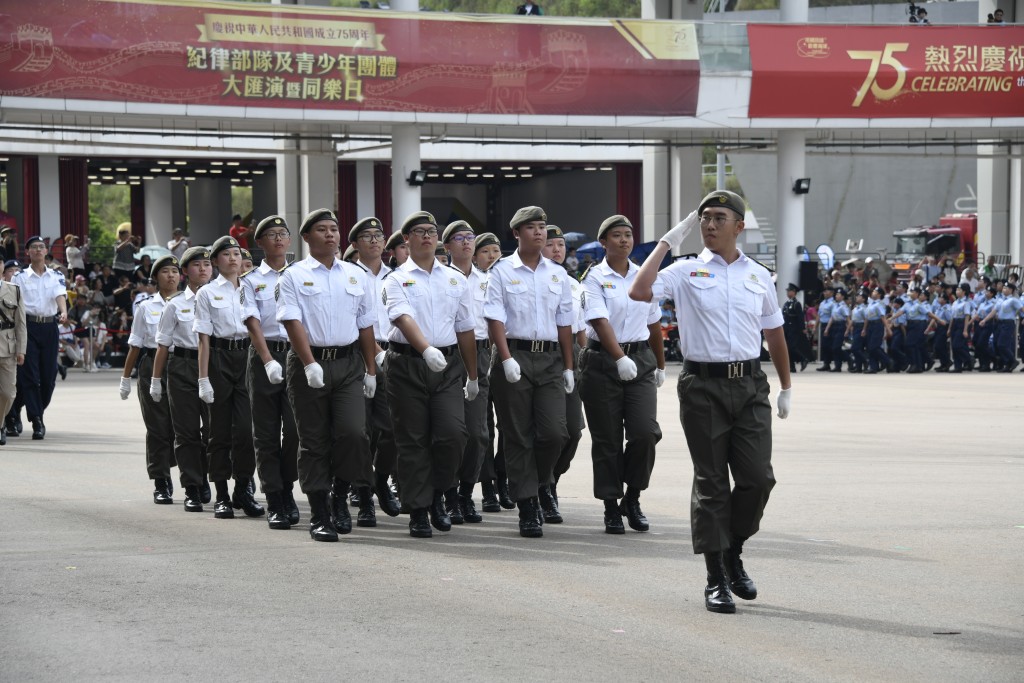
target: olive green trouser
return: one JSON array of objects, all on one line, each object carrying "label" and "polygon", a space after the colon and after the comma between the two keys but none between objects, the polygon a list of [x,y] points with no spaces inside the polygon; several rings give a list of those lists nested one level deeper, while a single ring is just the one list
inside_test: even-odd
[{"label": "olive green trouser", "polygon": [[395,472],[397,456],[397,450],[394,437],[391,417],[387,395],[387,377],[382,368],[378,366],[376,376],[377,385],[375,394],[372,399],[366,399],[366,417],[369,434],[369,445],[373,463],[374,472],[376,476],[387,477]]},{"label": "olive green trouser", "polygon": [[150,391],[153,363],[153,357],[147,353],[138,364],[138,372],[137,393],[146,430],[146,457],[149,479],[170,478],[170,469],[175,465],[174,446],[174,430],[170,414],[169,401],[154,402],[150,395]]},{"label": "olive green trouser", "polygon": [[487,374],[491,352],[490,347],[482,348],[478,345],[477,356],[477,369],[479,393],[473,401],[464,402],[466,426],[468,437],[457,477],[458,482],[475,483],[479,480],[490,437],[487,421],[489,405],[489,382]]},{"label": "olive green trouser", "polygon": [[253,441],[251,408],[246,383],[248,352],[244,349],[233,350],[210,348],[209,379],[214,391],[214,401],[210,406],[210,435],[208,447],[209,461],[209,476],[212,481],[224,481],[233,478],[237,484],[247,484],[255,472],[255,453]]},{"label": "olive green trouser", "polygon": [[[276,384],[270,383],[262,360],[254,348],[250,347],[246,380],[251,409],[253,442],[257,469],[263,494],[290,490],[297,479],[298,436],[291,407],[287,398],[287,381]],[[284,367],[287,361],[287,351],[272,351],[270,356]]]},{"label": "olive green trouser", "polygon": [[210,419],[208,406],[198,397],[198,362],[194,359],[172,356],[168,360],[165,385],[165,391],[174,431],[174,455],[178,466],[181,486],[200,486],[205,483],[208,470],[207,441]]}]

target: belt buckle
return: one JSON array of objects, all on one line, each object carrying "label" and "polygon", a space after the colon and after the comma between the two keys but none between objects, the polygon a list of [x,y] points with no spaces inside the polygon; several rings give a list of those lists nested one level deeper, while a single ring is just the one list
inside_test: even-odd
[{"label": "belt buckle", "polygon": [[337,348],[326,348],[321,350],[321,360],[330,361],[336,360],[337,354]]},{"label": "belt buckle", "polygon": [[742,378],[744,375],[744,367],[743,362],[733,362],[728,364],[727,368],[728,374],[728,379]]},{"label": "belt buckle", "polygon": [[632,353],[634,344],[632,343],[629,343],[621,345],[622,350],[625,355],[629,355]]},{"label": "belt buckle", "polygon": [[544,351],[544,346],[545,342],[538,340],[531,340],[530,352],[535,353]]}]

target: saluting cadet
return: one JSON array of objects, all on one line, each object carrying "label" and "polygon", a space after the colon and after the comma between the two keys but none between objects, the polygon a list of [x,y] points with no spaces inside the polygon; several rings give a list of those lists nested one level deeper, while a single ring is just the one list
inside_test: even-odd
[{"label": "saluting cadet", "polygon": [[[210,248],[211,258],[219,271],[218,277],[200,290],[196,296],[194,330],[198,335],[198,387],[200,399],[210,405],[209,476],[216,488],[214,517],[225,519],[234,518],[233,509],[242,509],[247,516],[262,516],[266,511],[255,500],[249,486],[255,470],[255,456],[252,435],[252,418],[246,382],[247,358],[250,339],[242,318],[240,297],[238,292],[241,255],[239,244],[233,236],[222,236]],[[234,492],[228,494],[228,481],[234,478]]]},{"label": "saluting cadet", "polygon": [[865,294],[862,290],[857,293],[855,300],[855,305],[851,313],[850,322],[846,334],[851,337],[851,348],[850,352],[851,364],[851,373],[862,373],[866,371],[868,365],[865,350],[866,311]]},{"label": "saluting cadet", "polygon": [[835,302],[833,298],[834,294],[834,287],[827,281],[824,286],[822,298],[817,308],[818,323],[816,329],[818,333],[819,355],[822,365],[816,371],[823,372],[830,371],[830,365],[832,358],[832,349],[825,331],[830,320]]},{"label": "saluting cadet", "polygon": [[787,300],[781,308],[784,320],[784,331],[789,353],[791,372],[795,372],[797,361],[801,366],[801,371],[805,370],[808,363],[811,359],[811,353],[806,333],[806,324],[803,306],[796,296],[801,290],[796,284],[790,283],[786,289]]},{"label": "saluting cadet", "polygon": [[511,495],[519,507],[520,536],[542,537],[542,513],[537,497],[539,486],[553,483],[553,468],[568,437],[565,413],[565,394],[572,393],[575,386],[572,334],[573,314],[570,279],[564,269],[541,255],[547,239],[546,214],[540,207],[530,206],[517,210],[510,223],[519,248],[510,256],[500,260],[490,268],[484,311],[496,357],[492,358],[490,380],[503,438]]},{"label": "saluting cadet", "polygon": [[[769,270],[739,251],[735,243],[744,226],[745,201],[734,193],[722,190],[709,193],[697,208],[662,238],[645,262],[630,288],[630,297],[644,302],[669,296],[675,301],[680,321],[680,342],[685,361],[678,385],[681,421],[694,466],[691,523],[694,552],[705,555],[708,579],[704,600],[708,611],[730,613],[736,611],[730,590],[742,599],[755,599],[758,590],[744,569],[740,555],[745,541],[756,532],[775,481],[771,463],[771,410],[768,381],[759,361],[762,331],[782,386],[777,399],[779,418],[789,416],[791,385],[782,318]],[[677,248],[693,228],[699,224],[705,248],[696,258],[681,259],[658,273],[659,264],[671,248]],[[735,486],[730,491],[730,470]]]},{"label": "saluting cadet", "polygon": [[661,313],[657,300],[648,303],[631,300],[627,291],[640,270],[629,258],[634,242],[632,225],[625,216],[615,215],[604,220],[596,234],[606,253],[605,259],[588,270],[582,278],[583,293],[582,300],[588,342],[580,358],[581,381],[579,389],[590,426],[595,497],[604,502],[604,521],[606,534],[625,533],[622,518],[624,514],[631,528],[637,531],[649,531],[649,523],[639,504],[640,493],[649,486],[655,459],[655,449],[663,434],[657,421],[657,390],[665,381],[665,364],[660,321]]},{"label": "saluting cadet", "polygon": [[489,381],[486,374],[490,363],[490,346],[487,335],[486,320],[483,316],[483,306],[486,293],[487,274],[473,267],[473,259],[477,238],[469,224],[461,219],[448,224],[442,235],[442,241],[450,256],[452,266],[466,277],[470,295],[471,313],[476,351],[476,374],[479,390],[476,398],[464,402],[467,439],[457,474],[458,487],[448,490],[445,495],[446,509],[453,524],[482,522],[482,517],[477,511],[472,497],[475,483],[479,480],[489,435],[487,420],[489,393]]},{"label": "saluting cadet", "polygon": [[47,268],[45,261],[48,253],[47,245],[39,236],[32,236],[26,242],[25,247],[30,260],[30,266],[13,277],[11,282],[18,286],[24,301],[27,325],[27,343],[24,363],[18,366],[17,375],[18,390],[24,403],[28,418],[33,426],[32,440],[42,440],[45,436],[44,412],[50,403],[55,386],[57,371],[59,340],[58,326],[67,324],[67,290],[64,278],[58,271]]},{"label": "saluting cadet", "polygon": [[[575,385],[573,391],[566,395],[566,418],[568,438],[553,468],[553,482],[549,485],[540,487],[538,494],[545,522],[559,523],[563,521],[558,505],[557,484],[561,476],[568,470],[577,450],[585,424],[583,417],[583,407],[579,389],[579,377],[578,368],[574,368]],[[586,344],[585,325],[581,303],[583,287],[572,275],[569,280],[573,303],[573,323],[571,327],[573,338],[573,358],[575,363]],[[541,255],[563,266],[566,256],[565,240],[561,229],[556,225],[547,224],[547,241]]]},{"label": "saluting cadet", "polygon": [[3,417],[7,415],[15,401],[16,395],[17,367],[25,362],[27,338],[25,304],[20,289],[5,279],[0,279],[0,445],[7,445],[7,424]]},{"label": "saluting cadet", "polygon": [[157,294],[141,302],[135,312],[128,341],[129,346],[119,387],[121,399],[126,401],[131,391],[131,373],[138,363],[138,397],[146,430],[146,456],[149,478],[154,482],[153,501],[157,504],[173,504],[173,488],[170,469],[175,465],[174,454],[174,430],[167,402],[154,401],[150,393],[151,380],[155,355],[159,345],[157,341],[158,325],[168,299],[176,294],[180,278],[180,271],[177,258],[170,254],[157,259],[150,271],[157,281],[159,290]]},{"label": "saluting cadet", "polygon": [[822,337],[824,341],[831,349],[830,354],[833,364],[832,372],[841,372],[843,363],[846,359],[843,347],[850,311],[845,299],[845,290],[837,289],[834,294],[833,304],[829,321]]},{"label": "saluting cadet", "polygon": [[256,463],[262,491],[267,498],[267,520],[269,528],[285,530],[300,521],[300,514],[294,498],[293,487],[298,478],[297,464],[298,440],[294,417],[287,396],[287,384],[284,380],[284,366],[290,346],[285,328],[276,318],[277,304],[275,297],[280,272],[286,265],[286,255],[291,243],[289,227],[282,216],[272,215],[260,220],[254,232],[254,241],[265,254],[261,265],[244,273],[240,279],[241,318],[249,333],[251,344],[247,355],[246,384],[252,418],[252,432]]},{"label": "saluting cadet", "polygon": [[442,495],[456,482],[467,439],[464,401],[473,401],[479,393],[471,295],[466,277],[456,269],[440,264],[435,255],[438,238],[437,222],[429,212],[419,211],[406,218],[401,229],[411,257],[386,277],[382,299],[391,323],[385,366],[388,377],[388,396],[398,453],[398,472],[403,506],[410,510],[410,536],[425,538],[432,537],[431,526],[442,532],[452,528]]},{"label": "saluting cadet", "polygon": [[[286,374],[288,395],[296,421],[300,444],[298,463],[299,482],[311,506],[310,533],[313,540],[332,542],[351,531],[351,518],[345,498],[352,482],[363,488],[361,500],[373,506],[368,484],[372,476],[367,435],[365,398],[372,398],[376,390],[375,345],[372,326],[376,318],[372,287],[363,270],[334,256],[341,238],[337,217],[328,209],[316,209],[305,217],[299,231],[309,250],[309,256],[283,269],[278,283],[277,320],[285,325],[292,348],[287,355]],[[333,503],[327,499],[333,485]]]},{"label": "saluting cadet", "polygon": [[888,326],[888,320],[885,314],[885,305],[882,300],[883,293],[880,288],[875,288],[870,295],[871,300],[865,311],[866,324],[861,334],[865,339],[869,368],[866,374],[876,374],[881,368],[890,369],[894,363],[887,354],[883,346]]},{"label": "saluting cadet", "polygon": [[953,359],[953,373],[969,372],[973,370],[973,361],[968,348],[968,340],[970,336],[970,321],[973,313],[974,305],[970,296],[971,292],[971,285],[964,283],[958,286],[956,290],[956,299],[951,308],[951,321],[949,329],[950,343]]},{"label": "saluting cadet", "polygon": [[[386,378],[382,368],[388,343],[387,334],[391,324],[384,306],[376,303],[373,331],[377,346],[375,361],[376,367],[377,388],[372,398],[367,399],[366,404],[370,451],[373,459],[374,477],[373,484],[382,510],[391,517],[399,515],[400,508],[389,483],[389,478],[396,474],[397,453],[387,397]],[[373,286],[374,302],[380,302],[386,276],[393,270],[381,261],[386,239],[380,220],[375,217],[368,217],[357,222],[350,231],[348,238],[358,252],[357,265],[365,271]],[[370,505],[362,510],[373,511],[372,500]]]},{"label": "saluting cadet", "polygon": [[930,327],[934,328],[934,334],[932,344],[933,354],[939,365],[935,372],[948,372],[951,364],[948,341],[949,326],[952,320],[952,309],[948,302],[948,296],[944,292],[939,294],[936,300],[936,306],[927,314],[931,320]]},{"label": "saluting cadet", "polygon": [[997,361],[997,371],[1003,373],[1010,373],[1020,364],[1016,359],[1016,352],[1017,320],[1020,316],[1024,305],[1016,295],[1016,286],[1009,282],[1003,285],[1002,291],[1003,297],[986,317],[983,322],[988,323],[994,320],[995,324],[994,343]]},{"label": "saluting cadet", "polygon": [[159,320],[156,339],[158,346],[154,359],[150,390],[150,397],[159,404],[163,395],[163,376],[166,367],[168,402],[174,434],[174,458],[179,470],[180,483],[185,492],[184,508],[186,512],[202,512],[204,503],[210,503],[211,494],[207,477],[208,465],[206,446],[210,419],[208,406],[198,396],[198,336],[194,329],[196,292],[209,281],[212,271],[209,248],[201,246],[187,248],[180,260],[180,268],[185,272],[187,286],[185,290],[167,299]]},{"label": "saluting cadet", "polygon": [[988,286],[983,291],[983,298],[976,303],[972,319],[974,352],[979,364],[978,372],[990,372],[997,359],[992,354],[990,350],[990,343],[993,325],[986,324],[986,320],[995,308],[996,304],[994,287]]}]

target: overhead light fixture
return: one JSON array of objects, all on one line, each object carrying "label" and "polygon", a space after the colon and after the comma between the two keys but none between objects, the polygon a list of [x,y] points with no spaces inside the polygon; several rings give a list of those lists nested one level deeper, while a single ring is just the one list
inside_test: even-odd
[{"label": "overhead light fixture", "polygon": [[265,173],[265,171],[261,170],[251,170],[252,174],[257,175],[261,175]]},{"label": "overhead light fixture", "polygon": [[501,172],[502,171],[509,171],[514,170],[514,167],[510,166],[504,166],[500,167]]},{"label": "overhead light fixture", "polygon": [[467,173],[466,176],[468,178],[475,178],[479,177],[479,174],[475,173]]},{"label": "overhead light fixture", "polygon": [[214,160],[216,161],[211,161],[210,164],[216,166],[220,166],[224,165],[224,162],[222,161],[218,161]]},{"label": "overhead light fixture", "polygon": [[469,166],[470,170],[475,170],[477,171],[482,170],[482,166]]},{"label": "overhead light fixture", "polygon": [[530,167],[528,166],[519,166],[518,169],[519,170],[521,171],[526,170],[530,170]]},{"label": "overhead light fixture", "polygon": [[213,174],[221,174],[223,173],[222,169],[210,169],[210,173]]},{"label": "overhead light fixture", "polygon": [[187,161],[181,160],[178,160],[174,161],[175,166],[176,165],[180,165],[179,166],[188,164],[187,163]]},{"label": "overhead light fixture", "polygon": [[612,171],[613,169],[613,167],[609,166],[604,166],[600,167],[601,172],[602,171]]},{"label": "overhead light fixture", "polygon": [[167,165],[171,164],[171,161],[167,160],[159,160],[157,163],[160,165]]},{"label": "overhead light fixture", "polygon": [[452,166],[453,170],[465,170],[465,166],[461,166]]},{"label": "overhead light fixture", "polygon": [[482,175],[485,178],[493,178],[495,177],[493,173],[486,173]]},{"label": "overhead light fixture", "polygon": [[811,182],[811,178],[798,178],[794,183],[792,190],[796,194],[800,195],[809,193]]},{"label": "overhead light fixture", "polygon": [[90,180],[95,180],[99,177],[95,175],[89,175],[88,178]]},{"label": "overhead light fixture", "polygon": [[420,186],[424,184],[427,178],[427,172],[423,170],[415,170],[410,172],[407,181],[411,186]]},{"label": "overhead light fixture", "polygon": [[454,178],[456,174],[452,173],[446,173],[442,175],[445,178]]},{"label": "overhead light fixture", "polygon": [[102,185],[102,182],[98,181],[94,181],[89,184],[93,185],[98,186]]},{"label": "overhead light fixture", "polygon": [[598,170],[597,167],[593,167],[592,166],[588,167],[585,167],[584,170],[587,171],[594,171]]},{"label": "overhead light fixture", "polygon": [[237,172],[239,174],[244,174],[242,175],[249,174],[249,170],[245,169],[238,169]]},{"label": "overhead light fixture", "polygon": [[228,161],[230,162],[226,162],[228,166],[239,166],[240,164],[240,162],[234,161]]},{"label": "overhead light fixture", "polygon": [[128,170],[128,168],[124,167],[119,167],[121,168],[116,168],[116,171],[119,172],[127,172]]},{"label": "overhead light fixture", "polygon": [[143,180],[153,180],[156,179],[152,176],[143,176]]},{"label": "overhead light fixture", "polygon": [[109,167],[101,167],[99,170],[102,172],[111,172],[113,168]]},{"label": "overhead light fixture", "polygon": [[523,178],[532,178],[534,174],[530,173],[524,173],[520,175]]},{"label": "overhead light fixture", "polygon": [[518,176],[514,173],[507,173],[503,175],[506,178],[515,178]]},{"label": "overhead light fixture", "polygon": [[150,171],[152,173],[158,173],[163,172],[163,169],[159,168],[151,168]]},{"label": "overhead light fixture", "polygon": [[207,169],[203,169],[199,168],[201,169],[195,169],[195,173],[203,174],[208,172]]},{"label": "overhead light fixture", "polygon": [[165,169],[165,172],[169,174],[174,174],[178,172],[178,169],[174,168],[167,168],[169,169]]}]

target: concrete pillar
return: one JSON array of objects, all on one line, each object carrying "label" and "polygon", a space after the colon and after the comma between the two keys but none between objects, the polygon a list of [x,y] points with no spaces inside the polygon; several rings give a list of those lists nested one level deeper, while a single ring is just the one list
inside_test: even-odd
[{"label": "concrete pillar", "polygon": [[784,288],[788,282],[799,282],[799,257],[797,253],[798,248],[805,245],[805,195],[794,194],[792,187],[796,179],[805,177],[805,134],[801,131],[780,131],[778,135],[777,166],[777,218],[776,222],[777,244],[776,265],[777,281]]},{"label": "concrete pillar", "polygon": [[53,241],[62,235],[61,226],[59,177],[59,166],[58,157],[54,155],[39,155],[38,160],[39,186],[40,237],[49,238]]},{"label": "concrete pillar", "polygon": [[275,176],[277,191],[277,213],[283,217],[293,233],[297,234],[303,216],[300,198],[300,190],[298,156],[291,154],[276,155],[276,169]]},{"label": "concrete pillar", "polygon": [[1011,263],[1020,264],[1024,261],[1024,145],[1013,145],[1010,162],[1009,177],[1009,212],[1008,221]]},{"label": "concrete pillar", "polygon": [[172,227],[181,227],[190,237],[188,222],[187,199],[187,195],[185,183],[181,182],[171,182],[171,213]]},{"label": "concrete pillar", "polygon": [[374,160],[358,160],[356,164],[356,211],[358,219],[375,215],[375,193]]},{"label": "concrete pillar", "polygon": [[231,223],[232,210],[231,195],[231,184],[228,180],[213,178],[203,178],[188,182],[187,192],[189,235],[193,245],[210,245],[218,238],[226,234]]},{"label": "concrete pillar", "polygon": [[643,219],[641,233],[643,242],[656,240],[670,228],[671,214],[670,208],[671,196],[671,174],[669,162],[669,153],[667,147],[650,147],[644,149],[643,166],[643,192],[642,199]]},{"label": "concrete pillar", "polygon": [[173,218],[173,199],[172,186],[184,187],[181,182],[172,182],[169,177],[158,177],[151,180],[143,180],[145,215],[145,226],[144,243],[165,246],[170,239],[174,227],[185,227],[175,225]]},{"label": "concrete pillar", "polygon": [[400,225],[409,214],[421,210],[421,191],[419,186],[410,185],[408,179],[411,172],[421,168],[419,130],[413,125],[398,125],[392,127],[392,200],[393,220],[395,225]]},{"label": "concrete pillar", "polygon": [[278,214],[277,199],[277,185],[276,172],[271,169],[262,174],[252,175],[252,202],[253,216],[257,223],[268,216]]},{"label": "concrete pillar", "polygon": [[[673,147],[670,151],[670,220],[666,228],[672,227],[697,207],[703,194],[702,147]],[[695,231],[682,244],[680,253],[699,253],[703,248],[702,241],[699,232]]]},{"label": "concrete pillar", "polygon": [[414,12],[420,11],[419,0],[390,0],[390,8],[395,11]]},{"label": "concrete pillar", "polygon": [[780,5],[780,19],[781,23],[808,23],[809,5],[808,0],[781,0]]},{"label": "concrete pillar", "polygon": [[1010,160],[996,156],[1005,152],[1006,146],[986,145],[978,145],[978,151],[980,156],[977,163],[978,211],[978,249],[983,256],[1005,254],[1010,252],[1009,226],[1010,185]]},{"label": "concrete pillar", "polygon": [[18,241],[23,242],[22,236],[26,235],[24,204],[24,178],[22,157],[10,157],[7,164],[6,194],[7,205],[4,209],[17,220],[19,233]]},{"label": "concrete pillar", "polygon": [[[305,154],[299,157],[301,204],[301,212],[303,216],[316,209],[327,208],[333,211],[337,209],[337,161],[335,155],[313,154]],[[300,223],[296,222],[297,228]]]}]

